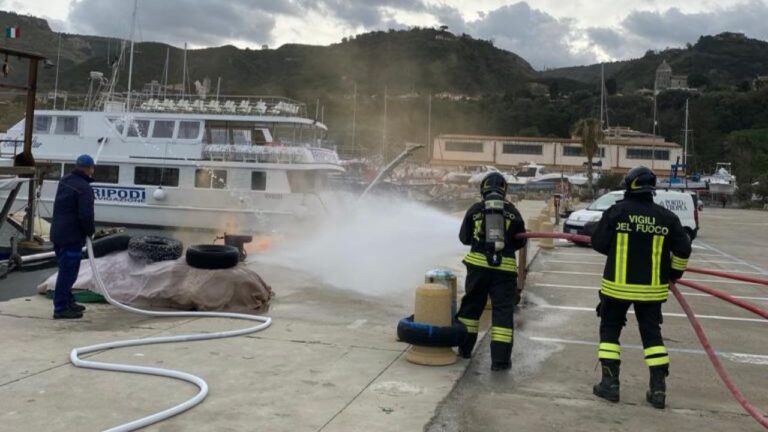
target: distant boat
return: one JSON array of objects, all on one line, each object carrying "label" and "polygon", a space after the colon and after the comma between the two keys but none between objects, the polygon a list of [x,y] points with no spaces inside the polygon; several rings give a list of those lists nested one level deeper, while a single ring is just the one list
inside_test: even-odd
[{"label": "distant boat", "polygon": [[718,162],[715,169],[715,173],[709,176],[701,178],[701,179],[709,184],[710,193],[730,195],[734,194],[736,187],[736,177],[731,174],[731,163],[725,162]]}]

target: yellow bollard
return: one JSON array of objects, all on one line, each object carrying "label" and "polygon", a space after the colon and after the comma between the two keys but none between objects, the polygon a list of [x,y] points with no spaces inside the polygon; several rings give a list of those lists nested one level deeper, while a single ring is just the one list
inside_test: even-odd
[{"label": "yellow bollard", "polygon": [[[554,239],[550,238],[541,238],[539,244],[540,247],[546,249],[550,249],[554,248]],[[541,224],[541,232],[548,233],[552,233],[554,230],[554,225],[548,221]]]},{"label": "yellow bollard", "polygon": [[[451,306],[452,298],[451,291],[448,287],[438,284],[423,284],[416,289],[414,321],[437,326],[448,326],[452,325]],[[453,364],[457,360],[454,351],[448,347],[441,348],[433,347],[427,347],[412,345],[405,357],[409,362],[422,365],[440,366]]]},{"label": "yellow bollard", "polygon": [[533,232],[538,232],[540,228],[540,222],[539,218],[535,217],[536,218],[529,218],[527,223],[527,227],[528,231]]}]

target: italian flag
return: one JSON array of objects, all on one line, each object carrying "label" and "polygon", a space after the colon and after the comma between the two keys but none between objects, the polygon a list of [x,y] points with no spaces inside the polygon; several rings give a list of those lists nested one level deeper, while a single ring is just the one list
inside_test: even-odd
[{"label": "italian flag", "polygon": [[12,39],[18,38],[22,35],[20,35],[20,30],[18,26],[12,26],[6,28],[6,37]]}]

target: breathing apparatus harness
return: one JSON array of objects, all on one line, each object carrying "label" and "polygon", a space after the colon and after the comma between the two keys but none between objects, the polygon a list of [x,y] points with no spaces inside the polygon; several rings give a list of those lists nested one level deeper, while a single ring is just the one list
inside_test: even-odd
[{"label": "breathing apparatus harness", "polygon": [[483,197],[483,210],[482,210],[484,229],[484,242],[483,249],[488,265],[495,267],[500,266],[503,258],[501,253],[505,247],[505,236],[506,230],[505,213],[505,199],[507,187],[506,179],[500,174],[494,172],[485,177],[481,185],[481,193]]}]

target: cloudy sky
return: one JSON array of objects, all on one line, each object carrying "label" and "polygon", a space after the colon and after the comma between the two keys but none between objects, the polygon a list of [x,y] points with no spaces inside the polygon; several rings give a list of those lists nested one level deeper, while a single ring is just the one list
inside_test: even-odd
[{"label": "cloudy sky", "polygon": [[[498,46],[518,53],[539,69],[642,56],[646,50],[681,46],[688,42],[695,42],[699,35],[731,31],[743,32],[754,38],[768,40],[768,0],[571,0],[529,0],[520,2],[496,0],[140,0],[135,40],[165,42],[180,46],[186,41],[194,47],[217,46],[230,43],[240,47],[278,46],[287,43],[327,44],[337,42],[343,37],[378,29],[446,25],[455,33],[468,33],[475,37],[492,40]],[[0,9],[46,17],[54,30],[128,38],[130,31],[130,18],[133,2],[129,0],[0,0]]]}]

